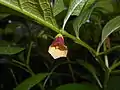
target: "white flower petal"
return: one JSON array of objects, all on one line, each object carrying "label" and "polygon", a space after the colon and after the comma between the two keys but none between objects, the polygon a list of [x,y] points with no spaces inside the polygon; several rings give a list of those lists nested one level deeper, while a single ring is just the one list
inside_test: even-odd
[{"label": "white flower petal", "polygon": [[52,47],[50,46],[48,51],[54,59],[57,59],[61,57],[67,57],[67,54],[68,50],[67,49],[63,50],[61,50],[58,48]]}]

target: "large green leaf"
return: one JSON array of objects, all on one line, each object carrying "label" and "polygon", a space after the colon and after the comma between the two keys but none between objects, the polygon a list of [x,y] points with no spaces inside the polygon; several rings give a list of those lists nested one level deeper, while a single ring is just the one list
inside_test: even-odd
[{"label": "large green leaf", "polygon": [[49,74],[47,73],[41,73],[36,75],[35,75],[27,79],[17,86],[14,90],[30,90],[30,88],[31,88],[35,85],[37,84],[42,80]]},{"label": "large green leaf", "polygon": [[70,84],[62,85],[56,88],[56,90],[98,90],[96,87],[89,84],[81,84],[73,83],[75,84]]},{"label": "large green leaf", "polygon": [[18,53],[24,50],[24,48],[17,47],[5,46],[0,46],[0,54],[10,55]]},{"label": "large green leaf", "polygon": [[72,0],[70,3],[67,14],[66,15],[64,19],[63,25],[62,29],[63,27],[63,30],[69,18],[77,6],[81,3],[82,3],[83,0]]},{"label": "large green leaf", "polygon": [[12,8],[12,9],[22,13],[25,15],[30,16],[28,17],[32,18],[38,22],[46,26],[50,26],[50,24],[52,28],[52,26],[56,26],[56,22],[53,16],[52,11],[49,0],[0,0],[0,4],[4,5],[10,8]]},{"label": "large green leaf", "polygon": [[55,0],[55,4],[53,8],[53,13],[55,17],[57,15],[64,10],[65,8],[63,0]]},{"label": "large green leaf", "polygon": [[99,52],[99,50],[105,40],[109,35],[115,31],[120,28],[120,16],[118,16],[114,18],[107,23],[104,27],[102,31],[102,35],[100,45],[99,43],[97,51]]}]

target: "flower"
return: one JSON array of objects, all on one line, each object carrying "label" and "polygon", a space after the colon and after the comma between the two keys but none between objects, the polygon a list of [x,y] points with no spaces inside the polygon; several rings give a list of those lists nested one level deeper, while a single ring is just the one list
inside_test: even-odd
[{"label": "flower", "polygon": [[49,50],[48,51],[54,59],[57,59],[61,57],[67,57],[68,50],[66,45],[65,47],[64,39],[62,35],[61,34],[57,34],[54,41],[52,43],[49,47]]}]

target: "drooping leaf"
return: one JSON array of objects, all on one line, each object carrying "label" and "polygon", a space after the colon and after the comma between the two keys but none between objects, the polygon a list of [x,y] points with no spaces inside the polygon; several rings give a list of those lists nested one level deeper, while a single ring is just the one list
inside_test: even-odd
[{"label": "drooping leaf", "polygon": [[102,85],[98,77],[97,78],[97,73],[95,67],[90,64],[86,62],[82,62],[78,61],[78,63],[88,70],[93,76],[96,80],[99,86],[102,88]]},{"label": "drooping leaf", "polygon": [[20,52],[24,50],[24,48],[17,47],[5,46],[0,46],[0,54],[10,55],[19,53]]},{"label": "drooping leaf", "polygon": [[63,30],[69,18],[75,9],[83,0],[72,0],[70,3],[67,14],[66,15],[64,19],[63,25],[62,29],[63,27]]},{"label": "drooping leaf", "polygon": [[97,87],[94,86],[89,84],[81,84],[73,83],[75,84],[70,84],[62,85],[56,88],[56,90],[98,90]]},{"label": "drooping leaf", "polygon": [[120,28],[120,16],[118,16],[114,18],[107,23],[104,27],[102,31],[102,35],[100,44],[98,46],[98,50],[97,50],[99,53],[99,50],[103,43],[109,35]]},{"label": "drooping leaf", "polygon": [[55,4],[53,8],[53,13],[55,17],[57,15],[64,10],[65,8],[63,0],[55,0]]},{"label": "drooping leaf", "polygon": [[73,26],[76,36],[79,37],[79,30],[82,25],[82,24],[86,23],[87,19],[88,21],[93,10],[93,8],[92,8],[90,9],[89,9],[83,12],[77,17],[76,18],[73,23]]},{"label": "drooping leaf", "polygon": [[17,86],[14,90],[30,90],[30,88],[31,88],[35,85],[37,84],[42,80],[49,74],[47,73],[41,73],[36,75],[35,75],[27,79]]}]

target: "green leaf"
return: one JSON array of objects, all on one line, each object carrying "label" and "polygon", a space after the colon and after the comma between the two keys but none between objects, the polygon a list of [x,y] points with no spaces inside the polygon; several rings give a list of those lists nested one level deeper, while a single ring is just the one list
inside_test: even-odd
[{"label": "green leaf", "polygon": [[79,16],[81,12],[83,9],[84,7],[84,10],[88,8],[90,8],[90,6],[96,1],[94,0],[83,0],[75,9],[72,14],[73,15]]},{"label": "green leaf", "polygon": [[62,85],[56,88],[56,90],[98,90],[95,86],[88,84],[81,84],[73,83],[75,84],[70,84]]},{"label": "green leaf", "polygon": [[63,0],[55,0],[55,4],[53,8],[53,15],[56,16],[57,15],[65,9],[64,3]]},{"label": "green leaf", "polygon": [[85,23],[86,23],[87,20],[89,20],[89,18],[93,10],[93,8],[91,8],[83,12],[74,20],[73,25],[74,30],[77,37],[79,37],[79,30],[81,26]]},{"label": "green leaf", "polygon": [[22,13],[23,14],[29,16],[29,17],[34,19],[36,21],[46,26],[50,26],[49,27],[51,26],[53,28],[54,26],[58,26],[56,24],[56,22],[53,16],[52,12],[52,8],[51,8],[49,0],[0,0],[0,4],[7,6],[7,7],[12,8],[12,9]]},{"label": "green leaf", "polygon": [[62,28],[63,30],[69,18],[75,9],[83,0],[72,0],[70,3],[67,14],[66,15],[64,19],[63,26]]},{"label": "green leaf", "polygon": [[[50,4],[49,0],[37,0],[40,2],[38,3],[40,8],[42,9],[44,20],[45,20],[52,24],[56,26],[56,23],[54,17],[53,19],[52,9],[50,5]],[[35,1],[34,0],[34,2],[35,2]],[[37,1],[36,0],[36,2],[37,2]],[[32,7],[33,7],[33,6],[32,5]],[[38,8],[38,10],[39,10],[39,9]],[[40,13],[40,12],[39,11],[39,13]],[[36,13],[36,15],[37,15],[37,14]]]},{"label": "green leaf", "polygon": [[37,84],[42,80],[49,74],[47,73],[41,73],[36,75],[35,75],[27,79],[17,86],[14,90],[30,90],[30,88],[31,88],[35,85]]},{"label": "green leaf", "polygon": [[100,44],[98,46],[97,52],[99,52],[99,50],[105,40],[109,35],[115,31],[120,28],[120,16],[118,16],[114,18],[107,23],[104,27],[102,31],[102,35]]},{"label": "green leaf", "polygon": [[24,50],[24,48],[17,47],[5,46],[0,46],[0,54],[11,55],[16,54]]}]

